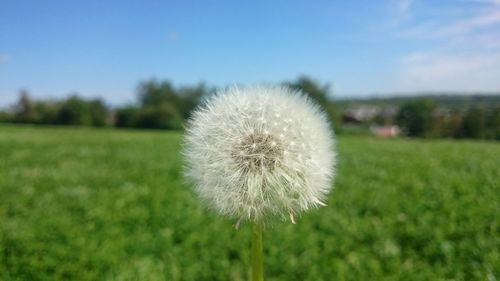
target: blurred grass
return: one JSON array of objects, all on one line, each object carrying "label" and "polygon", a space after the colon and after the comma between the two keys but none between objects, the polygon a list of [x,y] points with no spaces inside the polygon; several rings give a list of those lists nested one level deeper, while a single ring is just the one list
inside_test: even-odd
[{"label": "blurred grass", "polygon": [[[182,179],[179,153],[181,133],[166,132],[0,126],[0,280],[248,280],[250,228],[246,224],[237,232],[231,226],[231,222],[204,210]],[[500,147],[499,143],[435,140],[379,140],[366,137],[341,136],[338,141],[339,161],[336,182],[327,207],[307,213],[298,220],[298,224],[276,223],[265,232],[265,269],[267,280],[493,280],[500,278]]]}]

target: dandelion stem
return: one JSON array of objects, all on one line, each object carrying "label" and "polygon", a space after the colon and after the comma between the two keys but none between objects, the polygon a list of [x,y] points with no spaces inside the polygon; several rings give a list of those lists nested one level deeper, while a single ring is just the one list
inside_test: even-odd
[{"label": "dandelion stem", "polygon": [[252,256],[251,254],[252,261],[252,281],[264,281],[263,270],[263,258],[262,247],[263,249],[262,242],[262,230],[263,228],[261,222],[252,222]]}]

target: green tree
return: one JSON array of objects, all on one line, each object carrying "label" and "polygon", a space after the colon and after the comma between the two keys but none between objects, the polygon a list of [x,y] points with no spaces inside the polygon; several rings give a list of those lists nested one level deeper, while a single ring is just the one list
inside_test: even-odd
[{"label": "green tree", "polygon": [[455,111],[451,111],[450,113],[440,124],[439,130],[440,136],[446,137],[457,138],[461,136],[461,130],[463,115],[460,111],[456,110]]},{"label": "green tree", "polygon": [[52,101],[37,101],[34,105],[35,111],[37,112],[38,118],[37,123],[42,124],[55,124],[59,113],[60,107],[60,102]]},{"label": "green tree", "polygon": [[115,125],[118,127],[136,127],[139,125],[137,125],[139,117],[140,110],[138,107],[134,106],[128,106],[126,107],[120,108],[116,110],[115,117]]},{"label": "green tree", "polygon": [[432,135],[433,123],[433,113],[435,106],[432,100],[428,99],[418,99],[406,103],[402,105],[396,117],[396,122],[408,136],[427,137]]},{"label": "green tree", "polygon": [[56,119],[56,123],[63,125],[91,125],[91,118],[88,103],[75,94],[72,95],[62,103]]},{"label": "green tree", "polygon": [[200,102],[202,98],[207,96],[212,90],[206,87],[206,85],[202,83],[195,86],[188,86],[180,88],[177,92],[181,100],[181,104],[180,112],[183,118],[185,119],[189,118],[191,113],[196,107]]},{"label": "green tree", "polygon": [[13,121],[11,120],[11,116],[8,111],[1,110],[0,113],[0,122],[5,122],[5,123]]},{"label": "green tree", "polygon": [[176,108],[172,105],[167,103],[162,104],[157,106],[150,106],[144,107],[139,111],[136,126],[143,128],[164,129],[178,129],[182,128],[183,121],[181,116]]},{"label": "green tree", "polygon": [[90,122],[92,126],[98,126],[96,127],[104,126],[107,124],[107,120],[108,118],[109,112],[107,107],[102,99],[94,99],[90,101],[89,100],[88,105],[90,117]]},{"label": "green tree", "polygon": [[19,99],[17,103],[14,107],[14,122],[25,123],[37,123],[37,115],[34,107],[34,103],[29,96],[29,93],[25,90],[21,90],[19,94]]},{"label": "green tree", "polygon": [[485,136],[486,120],[486,113],[484,107],[474,106],[468,110],[464,116],[462,123],[462,136],[468,138],[482,138]]},{"label": "green tree", "polygon": [[490,110],[487,116],[486,125],[487,134],[488,138],[493,139],[500,140],[500,105],[497,105]]},{"label": "green tree", "polygon": [[140,83],[138,90],[138,95],[140,104],[144,107],[149,106],[155,106],[160,105],[166,103],[171,104],[177,108],[180,108],[182,105],[182,101],[176,92],[175,88],[173,86],[169,81],[165,81],[159,82],[155,80],[150,80]]}]

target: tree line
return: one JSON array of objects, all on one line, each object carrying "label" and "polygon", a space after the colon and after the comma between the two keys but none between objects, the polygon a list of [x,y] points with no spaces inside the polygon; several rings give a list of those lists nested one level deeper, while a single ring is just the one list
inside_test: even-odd
[{"label": "tree line", "polygon": [[407,136],[422,137],[470,138],[500,140],[500,104],[494,104],[489,106],[481,105],[471,105],[465,108],[451,109],[436,106],[435,102],[431,99],[418,99],[404,103],[400,108],[394,120],[402,129]]},{"label": "tree line", "polygon": [[84,99],[75,94],[71,94],[68,98],[61,100],[33,100],[27,91],[24,90],[19,93],[19,98],[17,102],[10,111],[4,111],[0,113],[0,121],[5,122],[34,124],[61,125],[104,126],[108,124],[110,110],[103,100],[98,98],[94,99]]},{"label": "tree line", "polygon": [[[109,107],[102,99],[85,99],[75,94],[71,94],[68,98],[57,100],[34,100],[27,91],[21,91],[17,102],[12,106],[11,110],[0,112],[0,122],[60,125],[87,126],[111,126],[127,128],[170,129],[170,130],[181,129],[193,110],[203,99],[215,92],[214,88],[201,83],[194,85],[177,87],[169,81],[148,80],[139,84],[137,91],[137,98],[135,104],[114,108]],[[322,84],[304,76],[293,81],[282,83],[294,89],[301,90],[323,107],[332,121],[338,124],[333,104],[329,97],[330,89],[328,84]]]},{"label": "tree line", "polygon": [[[215,92],[215,88],[210,87],[203,83],[185,86],[176,86],[168,80],[147,80],[138,85],[135,103],[117,108],[111,108],[100,98],[86,99],[76,94],[71,94],[66,99],[52,100],[35,100],[25,91],[21,91],[17,102],[8,110],[0,112],[0,122],[58,125],[89,126],[111,126],[123,128],[134,128],[165,129],[172,130],[181,129],[195,107],[205,98]],[[403,102],[399,101],[395,104],[388,101],[384,102],[379,100],[370,105],[379,108],[386,106],[396,106],[397,110],[392,114],[380,115],[361,122],[360,127],[372,124],[383,125],[398,125],[405,135],[417,137],[479,138],[500,140],[500,104],[473,104],[466,107],[449,107],[438,104],[431,98],[416,98]],[[302,91],[322,107],[337,132],[343,131],[345,126],[342,121],[347,108],[337,105],[341,102],[333,101],[331,87],[326,83],[321,83],[306,76],[301,76],[292,81],[288,81],[281,83],[291,88]]]}]

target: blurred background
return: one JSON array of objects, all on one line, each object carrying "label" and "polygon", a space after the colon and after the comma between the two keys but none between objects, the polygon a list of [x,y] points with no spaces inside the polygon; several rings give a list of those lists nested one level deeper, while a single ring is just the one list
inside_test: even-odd
[{"label": "blurred background", "polygon": [[23,1],[0,0],[0,280],[248,280],[249,234],[244,225],[238,232],[231,228],[231,222],[205,211],[182,178],[180,154],[183,126],[194,108],[204,99],[223,87],[261,83],[282,84],[300,90],[317,102],[327,114],[336,133],[339,158],[337,179],[327,207],[304,215],[295,226],[278,222],[267,230],[265,241],[265,270],[269,280],[497,280],[500,275],[500,142],[500,2],[496,0],[453,0],[313,1]]},{"label": "blurred background", "polygon": [[283,83],[304,91],[325,107],[337,129],[385,136],[402,134],[416,136],[500,139],[500,4],[496,1],[443,1],[438,4],[425,1],[389,0],[378,3],[318,1],[314,3],[295,1],[236,3],[231,2],[161,1],[130,2],[96,1],[73,3],[58,1],[39,3],[28,1],[2,1],[0,8],[0,121],[18,123],[179,129],[199,101],[217,88],[238,84]]}]

